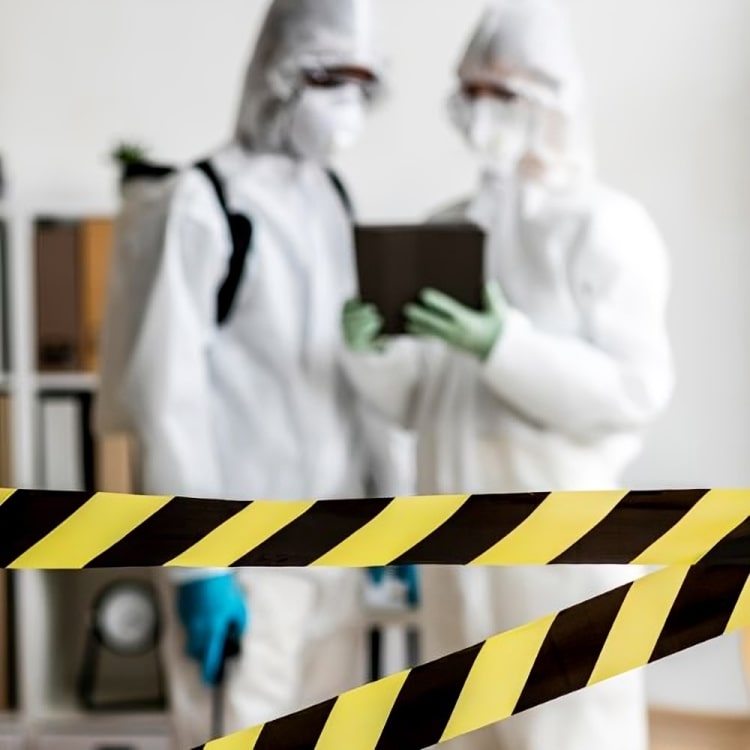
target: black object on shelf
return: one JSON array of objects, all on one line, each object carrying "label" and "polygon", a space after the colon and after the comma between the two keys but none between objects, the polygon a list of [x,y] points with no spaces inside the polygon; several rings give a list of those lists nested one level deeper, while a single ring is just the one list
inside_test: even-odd
[{"label": "black object on shelf", "polygon": [[[384,676],[383,664],[384,650],[384,643],[383,630],[381,626],[375,625],[368,630],[369,682],[375,682]],[[420,633],[417,627],[409,625],[403,630],[402,634],[405,639],[406,649],[407,668],[413,668],[421,664],[421,654]]]},{"label": "black object on shelf", "polygon": [[368,634],[369,646],[369,681],[374,682],[378,680],[383,676],[382,671],[382,632],[380,627],[371,627]]},{"label": "black object on shelf", "polygon": [[7,643],[1,645],[6,647],[8,656],[7,663],[7,673],[4,677],[6,681],[8,700],[8,708],[13,711],[17,710],[19,705],[18,694],[18,673],[17,626],[16,595],[17,597],[15,571],[7,571],[7,616],[8,620]]},{"label": "black object on shelf", "polygon": [[212,696],[212,734],[214,739],[221,738],[224,734],[224,715],[226,668],[230,661],[237,658],[241,652],[241,640],[237,629],[233,627],[230,631],[225,642],[221,664]]},{"label": "black object on shelf", "polygon": [[[142,581],[120,580],[104,588],[97,597],[89,613],[83,660],[78,682],[78,694],[81,705],[91,711],[110,711],[164,710],[166,702],[163,670],[157,648],[161,633],[161,623],[156,592],[152,586]],[[155,675],[155,696],[145,696],[119,697],[107,700],[97,696],[99,688],[100,668],[105,654],[118,659],[152,658]]]}]

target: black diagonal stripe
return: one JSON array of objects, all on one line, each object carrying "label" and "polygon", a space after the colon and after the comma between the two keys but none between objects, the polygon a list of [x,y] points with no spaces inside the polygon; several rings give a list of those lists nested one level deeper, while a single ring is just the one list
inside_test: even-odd
[{"label": "black diagonal stripe", "polygon": [[265,724],[254,746],[254,750],[314,750],[315,747],[336,702],[335,698],[325,702]]},{"label": "black diagonal stripe", "polygon": [[748,518],[718,544],[700,560],[700,565],[750,565],[750,518]]},{"label": "black diagonal stripe", "polygon": [[476,495],[471,497],[448,519],[438,528],[423,540],[392,563],[396,565],[407,564],[444,564],[467,565],[492,547],[529,517],[547,497],[549,493],[525,493],[501,495]]},{"label": "black diagonal stripe", "polygon": [[91,494],[80,492],[53,492],[28,490],[15,492],[0,507],[0,567],[6,567],[57,527],[86,503],[91,498]]},{"label": "black diagonal stripe", "polygon": [[750,573],[750,567],[709,566],[691,568],[681,588],[650,658],[651,663],[724,634],[725,630]]},{"label": "black diagonal stripe", "polygon": [[318,501],[298,518],[279,531],[235,563],[236,567],[306,567],[342,542],[373,519],[392,502],[393,498],[386,499],[338,500]]},{"label": "black diagonal stripe", "polygon": [[678,491],[632,491],[593,529],[552,562],[552,564],[578,564],[582,563],[613,564],[629,564],[674,526],[707,494],[708,490],[682,490]]},{"label": "black diagonal stripe", "polygon": [[586,687],[614,622],[625,598],[632,585],[628,584],[576,606],[562,611],[557,615],[543,643],[514,711],[518,713]]},{"label": "black diagonal stripe", "polygon": [[97,568],[159,567],[181,554],[223,523],[231,518],[248,506],[248,502],[206,500],[175,497],[166,505],[142,523],[121,540],[92,560],[86,567]]},{"label": "black diagonal stripe", "polygon": [[413,669],[409,674],[399,693],[376,746],[376,750],[399,750],[425,748],[438,743],[444,732],[461,692],[483,644],[480,644]]}]

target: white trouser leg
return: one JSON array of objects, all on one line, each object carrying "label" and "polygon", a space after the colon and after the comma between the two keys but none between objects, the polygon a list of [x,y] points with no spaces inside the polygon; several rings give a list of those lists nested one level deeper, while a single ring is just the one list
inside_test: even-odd
[{"label": "white trouser leg", "polygon": [[[361,681],[364,645],[358,616],[361,578],[355,570],[324,570],[248,569],[239,572],[241,585],[247,591],[250,608],[250,625],[243,639],[241,656],[228,669],[225,693],[224,733],[229,734],[293,711],[351,688]],[[211,693],[200,681],[198,665],[184,655],[184,630],[175,615],[174,593],[166,581],[162,586],[167,624],[163,646],[177,750],[184,750],[208,741],[211,733]]]}]

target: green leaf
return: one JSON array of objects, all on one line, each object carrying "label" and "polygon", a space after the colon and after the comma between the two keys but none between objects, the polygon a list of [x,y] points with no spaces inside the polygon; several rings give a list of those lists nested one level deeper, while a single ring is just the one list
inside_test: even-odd
[{"label": "green leaf", "polygon": [[114,160],[124,165],[130,164],[141,163],[145,161],[147,156],[147,150],[138,144],[123,142],[115,149],[112,155]]}]

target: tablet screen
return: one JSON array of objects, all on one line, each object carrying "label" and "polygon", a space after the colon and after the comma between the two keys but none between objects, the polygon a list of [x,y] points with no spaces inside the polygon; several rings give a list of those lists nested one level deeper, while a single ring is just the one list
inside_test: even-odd
[{"label": "tablet screen", "polygon": [[398,335],[405,332],[403,310],[406,304],[418,301],[420,292],[428,287],[440,290],[467,306],[481,310],[484,281],[484,234],[481,229],[469,224],[456,225],[423,224],[406,226],[359,226],[355,232],[360,299],[375,304],[385,319],[383,334]]}]

